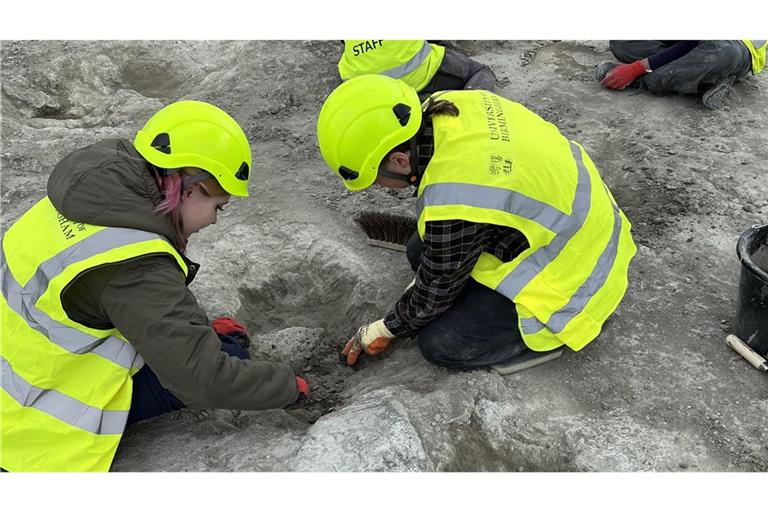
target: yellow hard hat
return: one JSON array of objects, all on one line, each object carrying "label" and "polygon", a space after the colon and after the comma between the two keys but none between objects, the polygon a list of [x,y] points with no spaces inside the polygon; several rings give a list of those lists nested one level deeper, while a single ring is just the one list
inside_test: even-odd
[{"label": "yellow hard hat", "polygon": [[234,119],[221,109],[211,104],[198,101],[185,100],[169,104],[153,115],[136,135],[133,144],[137,151],[148,161],[158,167],[165,169],[176,169],[184,167],[196,167],[204,170],[213,175],[224,190],[234,196],[248,196],[248,182],[252,164],[250,147],[246,135]]},{"label": "yellow hard hat", "polygon": [[376,179],[379,166],[385,155],[395,147],[413,137],[420,127],[422,118],[420,102],[416,90],[403,82],[383,75],[361,75],[342,84],[329,95],[322,106],[317,123],[317,135],[320,151],[327,165],[340,177],[347,188],[354,191],[368,188]]}]

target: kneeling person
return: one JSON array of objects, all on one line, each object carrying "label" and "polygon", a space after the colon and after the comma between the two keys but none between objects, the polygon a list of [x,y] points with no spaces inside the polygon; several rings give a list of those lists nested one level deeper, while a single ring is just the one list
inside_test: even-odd
[{"label": "kneeling person", "polygon": [[359,329],[342,350],[352,365],[363,350],[370,355],[380,354],[394,337],[416,336],[423,356],[434,364],[450,368],[467,369],[489,366],[507,374],[535,360],[550,359],[566,346],[577,352],[597,337],[606,319],[616,309],[626,290],[628,265],[636,250],[628,222],[583,147],[561,135],[558,129],[521,105],[486,91],[456,91],[435,93],[421,106],[415,90],[401,81],[378,75],[365,75],[342,84],[326,99],[318,118],[318,141],[324,160],[350,190],[357,191],[375,184],[390,188],[416,187],[419,199],[418,237],[409,242],[409,256],[417,277],[385,317]]}]

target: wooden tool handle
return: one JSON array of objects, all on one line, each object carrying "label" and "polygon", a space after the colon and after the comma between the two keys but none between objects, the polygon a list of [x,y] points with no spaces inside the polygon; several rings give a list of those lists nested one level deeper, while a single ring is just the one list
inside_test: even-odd
[{"label": "wooden tool handle", "polygon": [[756,368],[760,370],[768,372],[768,363],[765,358],[764,358],[754,351],[746,344],[735,335],[730,334],[726,338],[726,344]]},{"label": "wooden tool handle", "polygon": [[402,252],[406,252],[406,248],[404,245],[391,242],[384,241],[376,239],[369,238],[367,241],[368,245],[380,247],[388,249]]}]

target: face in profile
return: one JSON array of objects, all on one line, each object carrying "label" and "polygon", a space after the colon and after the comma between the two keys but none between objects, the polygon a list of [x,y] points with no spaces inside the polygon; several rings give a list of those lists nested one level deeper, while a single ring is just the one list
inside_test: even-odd
[{"label": "face in profile", "polygon": [[183,192],[181,201],[180,210],[183,221],[183,235],[188,238],[193,234],[206,227],[217,222],[217,215],[229,201],[230,195],[218,196],[212,196],[207,194],[199,184],[195,184]]}]

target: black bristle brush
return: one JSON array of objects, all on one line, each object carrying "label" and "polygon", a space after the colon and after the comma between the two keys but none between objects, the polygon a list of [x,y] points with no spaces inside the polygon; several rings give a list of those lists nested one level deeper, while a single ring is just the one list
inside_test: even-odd
[{"label": "black bristle brush", "polygon": [[417,230],[417,219],[409,216],[376,211],[363,211],[354,216],[355,221],[361,228],[368,238],[367,243],[374,246],[405,252],[405,246],[409,238]]}]

